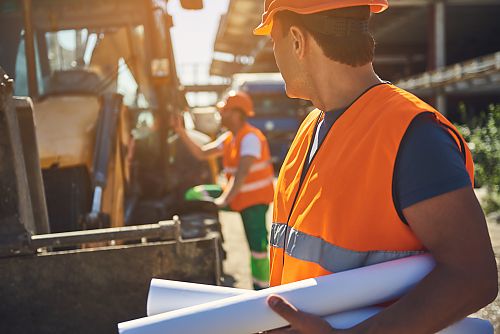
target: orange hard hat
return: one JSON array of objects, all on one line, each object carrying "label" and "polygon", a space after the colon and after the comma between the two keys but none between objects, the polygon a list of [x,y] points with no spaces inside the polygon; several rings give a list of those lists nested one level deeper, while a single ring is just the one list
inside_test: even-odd
[{"label": "orange hard hat", "polygon": [[244,92],[240,91],[230,91],[225,100],[218,103],[217,102],[217,106],[221,113],[235,108],[240,109],[244,112],[246,116],[250,117],[254,116],[253,104],[252,100],[249,95]]},{"label": "orange hard hat", "polygon": [[262,21],[258,27],[254,29],[254,35],[269,35],[272,28],[274,15],[279,11],[288,10],[300,14],[310,14],[342,8],[369,5],[372,13],[380,13],[389,7],[388,0],[309,0],[305,1],[291,0],[265,0],[264,10],[265,10],[262,16]]}]

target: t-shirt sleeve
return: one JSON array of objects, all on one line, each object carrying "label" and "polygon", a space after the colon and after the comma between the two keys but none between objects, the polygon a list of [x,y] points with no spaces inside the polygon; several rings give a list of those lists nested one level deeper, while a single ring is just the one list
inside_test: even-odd
[{"label": "t-shirt sleeve", "polygon": [[419,115],[413,120],[404,136],[399,149],[394,178],[395,202],[396,207],[400,213],[403,209],[422,201],[467,186],[472,186],[465,164],[465,159],[456,142],[444,125],[440,124],[430,112]]},{"label": "t-shirt sleeve", "polygon": [[261,143],[259,139],[256,134],[250,133],[246,135],[245,135],[242,140],[241,142],[240,153],[241,156],[252,156],[258,159],[262,158],[261,157]]}]

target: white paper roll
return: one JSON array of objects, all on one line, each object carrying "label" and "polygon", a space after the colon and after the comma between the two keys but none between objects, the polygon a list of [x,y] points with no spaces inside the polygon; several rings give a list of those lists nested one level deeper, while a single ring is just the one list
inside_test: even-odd
[{"label": "white paper roll", "polygon": [[489,321],[482,319],[476,318],[472,318],[468,317],[458,322],[439,332],[439,334],[494,334],[494,329],[492,325]]},{"label": "white paper roll", "polygon": [[[248,290],[217,286],[167,280],[157,279],[152,279],[148,295],[147,306],[147,315],[150,316],[205,303],[247,293],[254,293],[254,290]],[[384,308],[378,307],[368,307],[358,310],[348,311],[324,318],[334,327],[340,329],[349,328],[367,319]]]},{"label": "white paper roll", "polygon": [[[181,282],[157,279],[152,279],[148,296],[148,316],[166,312],[185,307],[192,306],[211,301],[218,300],[245,293],[251,293],[255,291],[248,290]],[[348,329],[362,322],[383,310],[383,307],[367,307],[365,308],[343,312],[328,316],[323,318],[332,326],[337,329]],[[493,334],[494,330],[492,325],[487,321],[475,318],[467,318],[439,332],[439,334]]]},{"label": "white paper roll", "polygon": [[270,310],[265,299],[272,294],[281,295],[298,308],[306,312],[323,316],[377,304],[398,298],[411,288],[430,272],[434,266],[434,260],[428,255],[420,255],[311,279],[305,280],[228,298],[149,317],[125,322],[118,325],[121,334],[162,334],[175,333],[196,334],[200,333],[209,334],[245,334],[258,332],[286,326],[286,321]]},{"label": "white paper roll", "polygon": [[[340,329],[348,329],[370,318],[384,309],[380,307],[369,307],[356,310],[344,312],[329,316],[324,318],[333,328]],[[459,321],[443,330],[440,331],[436,334],[494,334],[494,329],[490,322],[482,319],[474,318],[466,318]]]},{"label": "white paper roll", "polygon": [[360,309],[338,313],[333,315],[327,316],[323,318],[334,328],[339,329],[347,329],[352,327],[370,318],[378,313],[384,309],[381,307],[366,307]]},{"label": "white paper roll", "polygon": [[152,279],[148,295],[147,306],[147,315],[150,316],[175,310],[201,304],[223,299],[245,293],[250,293],[254,290],[248,290],[224,287],[184,282],[156,279]]}]

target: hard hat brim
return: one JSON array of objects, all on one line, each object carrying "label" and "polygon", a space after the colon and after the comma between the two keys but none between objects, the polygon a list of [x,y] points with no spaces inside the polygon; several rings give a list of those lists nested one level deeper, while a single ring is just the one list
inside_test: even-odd
[{"label": "hard hat brim", "polygon": [[[229,107],[226,105],[228,104],[223,101],[216,103],[216,107],[221,114],[228,111],[232,109],[232,108],[230,105]],[[249,111],[244,110],[244,112],[247,117],[251,117],[255,116],[255,112],[253,110]]]},{"label": "hard hat brim", "polygon": [[369,5],[371,13],[380,13],[386,10],[389,6],[387,0],[381,0],[376,4],[367,4],[365,0],[353,0],[344,2],[342,5],[335,5],[329,4],[328,6],[324,4],[310,7],[308,8],[302,8],[290,6],[277,6],[273,8],[268,12],[264,13],[262,21],[254,30],[253,33],[255,35],[262,35],[260,36],[270,35],[273,25],[273,19],[275,14],[280,11],[286,10],[294,12],[303,15],[312,14],[324,11],[349,7],[364,6]]},{"label": "hard hat brim", "polygon": [[266,23],[262,23],[253,30],[253,34],[259,36],[263,36],[270,35],[272,29],[273,21],[274,20],[270,20],[270,22]]}]

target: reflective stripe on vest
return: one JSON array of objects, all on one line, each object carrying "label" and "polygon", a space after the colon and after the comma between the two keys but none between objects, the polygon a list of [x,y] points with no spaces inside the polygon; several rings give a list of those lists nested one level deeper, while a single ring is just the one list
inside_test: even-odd
[{"label": "reflective stripe on vest", "polygon": [[[413,95],[390,84],[383,84],[371,88],[356,100],[332,126],[301,179],[302,171],[314,134],[314,130],[322,112],[313,110],[306,118],[299,129],[282,166],[278,180],[273,212],[274,225],[271,231],[271,286],[278,285],[411,255],[425,251],[424,246],[409,227],[402,222],[395,207],[393,197],[393,175],[400,144],[412,120],[418,115],[425,112],[432,112],[437,121],[453,130],[453,125],[433,108]],[[449,130],[466,159],[466,167],[473,184],[473,165],[471,155],[463,138]]]},{"label": "reflective stripe on vest", "polygon": [[[252,165],[249,170],[249,172],[253,172],[260,171],[265,169],[272,164],[272,161],[270,160],[266,160],[268,161],[264,161],[252,164]],[[237,172],[237,168],[235,167],[228,167],[224,168],[223,172],[227,174],[234,174]]]},{"label": "reflective stripe on vest", "polygon": [[267,259],[268,257],[268,251],[262,252],[251,251],[251,257],[255,259]]},{"label": "reflective stripe on vest", "polygon": [[[282,247],[286,244],[286,254],[297,259],[315,263],[327,270],[333,273],[389,261],[424,253],[423,251],[355,251],[336,246],[321,239],[298,231],[285,224],[279,223],[272,223],[270,245],[276,248],[284,249]],[[285,238],[287,238],[287,242],[285,243]]]},{"label": "reflective stripe on vest", "polygon": [[241,187],[240,192],[245,193],[253,191],[264,188],[268,186],[273,183],[274,177],[269,177],[269,178],[262,180],[249,183],[246,183]]}]

